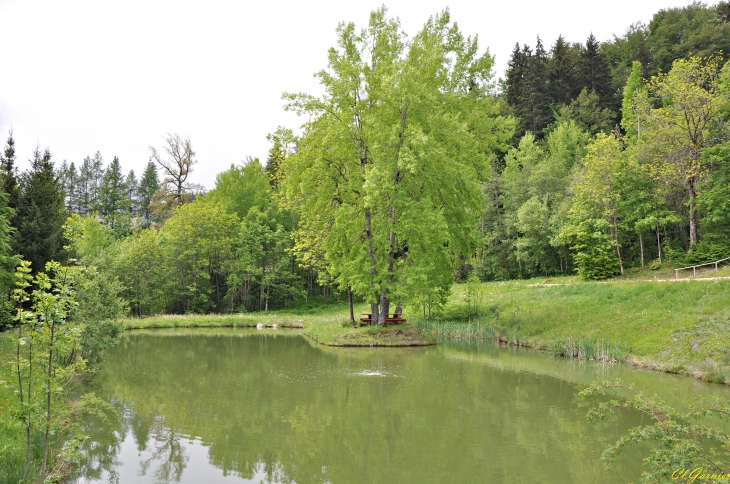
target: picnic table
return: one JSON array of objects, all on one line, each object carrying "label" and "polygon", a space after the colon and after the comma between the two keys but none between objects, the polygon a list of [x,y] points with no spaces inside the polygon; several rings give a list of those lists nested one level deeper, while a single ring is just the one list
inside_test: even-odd
[{"label": "picnic table", "polygon": [[[388,313],[386,317],[385,324],[390,324],[405,323],[407,320],[403,317],[402,313]],[[372,313],[362,313],[363,317],[359,319],[363,322],[372,323]]]}]

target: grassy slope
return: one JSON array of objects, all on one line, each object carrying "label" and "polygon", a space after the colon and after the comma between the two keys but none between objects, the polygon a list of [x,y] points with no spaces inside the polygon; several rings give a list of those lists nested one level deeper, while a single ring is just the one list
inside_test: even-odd
[{"label": "grassy slope", "polygon": [[[465,336],[474,335],[474,327],[486,328],[480,334],[485,337],[502,336],[513,342],[518,340],[527,345],[559,350],[568,344],[581,342],[602,343],[621,348],[639,365],[662,370],[689,374],[704,379],[730,383],[730,281],[700,281],[656,282],[650,281],[578,282],[573,278],[557,278],[548,281],[538,280],[481,284],[480,290],[479,316],[469,318],[466,299],[467,285],[457,285],[447,306],[435,323],[422,324],[438,331],[439,327],[452,328],[452,335],[459,336],[458,325],[470,329]],[[464,324],[470,318],[474,324]]]}]

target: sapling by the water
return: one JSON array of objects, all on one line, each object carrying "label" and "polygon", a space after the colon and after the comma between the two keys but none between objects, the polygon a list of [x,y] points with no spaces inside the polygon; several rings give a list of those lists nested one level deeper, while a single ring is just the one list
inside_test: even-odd
[{"label": "sapling by the water", "polygon": [[[633,385],[626,385],[620,380],[594,383],[580,393],[585,398],[605,400],[588,412],[587,418],[595,424],[620,409],[633,409],[649,417],[653,423],[634,427],[624,436],[603,452],[601,458],[606,464],[606,470],[630,444],[645,441],[655,442],[654,450],[643,459],[649,470],[642,473],[641,482],[646,483],[686,482],[693,483],[726,482],[730,477],[730,436],[718,428],[696,422],[701,418],[716,417],[725,420],[730,418],[730,402],[720,398],[702,398],[689,406],[689,410],[680,411],[672,407],[656,396],[650,397],[635,389]],[[606,396],[611,400],[605,401]]]}]

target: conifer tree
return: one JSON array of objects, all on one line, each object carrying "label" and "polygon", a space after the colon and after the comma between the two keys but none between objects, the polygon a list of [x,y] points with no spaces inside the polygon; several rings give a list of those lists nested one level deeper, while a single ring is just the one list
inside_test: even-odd
[{"label": "conifer tree", "polygon": [[77,198],[76,206],[80,215],[86,215],[98,210],[98,189],[102,182],[103,174],[103,160],[98,150],[92,158],[88,156],[84,159],[79,171],[77,190],[76,188]]},{"label": "conifer tree", "polygon": [[66,211],[64,205],[64,195],[58,175],[54,168],[51,152],[46,148],[42,153],[38,147],[34,151],[30,169],[21,176],[19,202],[16,215],[16,231],[13,235],[13,251],[22,255],[23,259],[30,261],[34,272],[43,271],[46,263],[51,260],[61,260],[63,253],[63,225],[66,219]]},{"label": "conifer tree", "polygon": [[139,215],[139,200],[138,195],[139,187],[139,183],[136,177],[134,170],[130,170],[130,171],[126,177],[126,195],[128,200],[127,205],[129,212],[134,215]]},{"label": "conifer tree", "polygon": [[121,171],[121,165],[116,155],[105,171],[98,192],[98,203],[99,211],[106,219],[106,223],[113,228],[116,226],[116,215],[122,212],[128,211],[128,203],[127,188],[125,182],[124,176]]},{"label": "conifer tree", "polygon": [[590,34],[581,53],[579,63],[579,73],[582,86],[586,88],[589,92],[595,92],[599,97],[599,104],[601,108],[615,109],[615,101],[612,90],[612,81],[609,64],[605,54],[601,50],[600,42],[598,42],[593,34]]},{"label": "conifer tree", "polygon": [[547,75],[550,92],[550,98],[554,104],[569,104],[579,93],[577,74],[577,57],[574,51],[561,35],[560,35],[551,50],[550,57],[547,67]]},{"label": "conifer tree", "polygon": [[147,165],[141,179],[140,179],[137,197],[138,197],[140,214],[143,218],[145,227],[149,227],[152,220],[152,210],[151,205],[155,194],[159,188],[159,181],[156,166],[154,162],[150,161]]},{"label": "conifer tree", "polygon": [[78,175],[75,165],[72,161],[69,165],[65,160],[60,168],[60,178],[65,195],[66,204],[66,208],[69,213],[75,213],[78,211],[77,202],[77,190],[79,182]]},{"label": "conifer tree", "polygon": [[538,37],[534,53],[527,57],[527,67],[522,97],[519,111],[526,129],[540,137],[543,130],[551,120],[550,106],[551,102],[548,93],[547,58],[547,54],[540,38]]},{"label": "conifer tree", "polygon": [[527,67],[527,59],[530,53],[527,46],[521,49],[519,43],[516,43],[510,59],[508,62],[508,68],[506,74],[506,100],[510,106],[517,107],[520,103],[523,96],[523,88]]},{"label": "conifer tree", "polygon": [[7,206],[13,210],[17,208],[19,197],[19,190],[15,164],[16,157],[15,150],[15,142],[13,136],[12,130],[10,130],[4,151],[0,156],[0,167],[3,173],[2,185],[5,193],[8,195]]}]

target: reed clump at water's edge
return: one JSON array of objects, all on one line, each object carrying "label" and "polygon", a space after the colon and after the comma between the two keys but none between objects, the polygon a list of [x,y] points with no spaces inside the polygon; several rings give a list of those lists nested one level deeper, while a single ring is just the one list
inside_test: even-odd
[{"label": "reed clump at water's edge", "polygon": [[438,339],[447,339],[489,341],[507,345],[543,350],[550,354],[561,357],[616,363],[621,363],[625,361],[629,353],[627,348],[618,343],[608,343],[587,339],[572,339],[540,342],[539,338],[530,338],[508,328],[497,330],[493,324],[483,324],[478,322],[438,321],[425,319],[418,322],[419,327],[432,334]]}]

